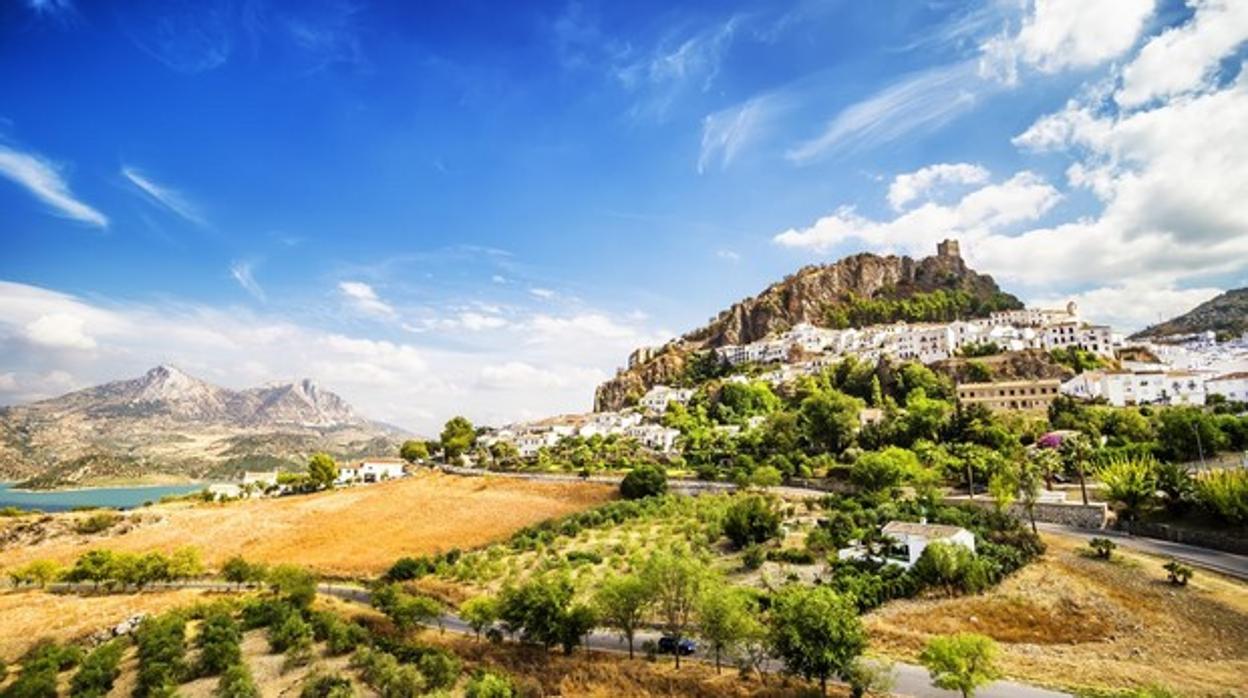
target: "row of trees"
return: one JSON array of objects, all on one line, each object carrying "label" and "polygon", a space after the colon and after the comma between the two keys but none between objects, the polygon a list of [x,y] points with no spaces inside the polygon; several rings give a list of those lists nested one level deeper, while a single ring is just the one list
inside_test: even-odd
[{"label": "row of trees", "polygon": [[197,549],[185,546],[168,555],[155,551],[142,554],[97,549],[86,552],[77,559],[72,566],[65,568],[49,560],[35,560],[9,570],[7,574],[15,586],[30,585],[44,587],[53,582],[90,583],[99,588],[141,589],[154,583],[171,582],[195,578],[204,575],[204,568]]}]

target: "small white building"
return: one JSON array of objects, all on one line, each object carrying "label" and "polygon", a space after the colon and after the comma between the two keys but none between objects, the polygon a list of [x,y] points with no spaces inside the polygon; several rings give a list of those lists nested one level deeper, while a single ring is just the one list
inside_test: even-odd
[{"label": "small white building", "polygon": [[[926,547],[932,543],[939,542],[960,545],[975,553],[975,539],[973,534],[966,529],[956,526],[895,521],[891,521],[881,529],[881,533],[895,543],[893,551],[878,559],[889,564],[894,564],[908,569],[918,561]],[[868,558],[867,552],[863,546],[858,545],[838,551],[838,558],[842,560]]]},{"label": "small white building", "polygon": [[404,477],[406,462],[400,459],[367,459],[356,463],[346,465],[339,467],[339,475],[336,481],[341,484],[354,482],[365,483],[373,483]]},{"label": "small white building", "polygon": [[207,488],[208,494],[215,500],[219,500],[238,499],[243,497],[244,490],[241,485],[234,483],[212,483]]},{"label": "small white building", "polygon": [[1248,402],[1248,372],[1238,372],[1217,376],[1206,381],[1205,386],[1207,395],[1220,395],[1229,401]]},{"label": "small white building", "polygon": [[686,403],[692,398],[694,391],[690,389],[682,389],[674,388],[664,385],[655,385],[640,399],[639,403],[642,408],[650,412],[659,413],[665,412],[670,402]]},{"label": "small white building", "polygon": [[663,453],[671,453],[674,449],[676,441],[680,434],[678,430],[655,424],[642,424],[629,427],[625,430],[627,436],[636,440],[647,448]]}]

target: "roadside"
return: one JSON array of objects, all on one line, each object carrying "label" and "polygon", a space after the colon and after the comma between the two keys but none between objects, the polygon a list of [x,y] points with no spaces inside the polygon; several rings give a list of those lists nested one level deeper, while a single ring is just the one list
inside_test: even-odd
[{"label": "roadside", "polygon": [[1173,558],[1193,566],[1227,575],[1242,580],[1248,581],[1248,556],[1157,539],[1133,536],[1120,531],[1108,529],[1094,531],[1056,524],[1038,523],[1037,527],[1044,532],[1073,537],[1086,541],[1096,537],[1111,539],[1121,547],[1157,556]]}]

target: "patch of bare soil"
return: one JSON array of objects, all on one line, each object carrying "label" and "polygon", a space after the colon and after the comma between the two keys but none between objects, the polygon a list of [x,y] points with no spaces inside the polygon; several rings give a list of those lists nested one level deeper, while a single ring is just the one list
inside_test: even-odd
[{"label": "patch of bare soil", "polygon": [[1160,685],[1191,695],[1248,695],[1248,585],[1199,570],[1187,588],[1169,586],[1160,559],[1119,551],[1114,562],[1099,561],[1080,554],[1085,545],[1069,537],[1045,536],[1050,548],[1044,559],[1024,569],[995,588],[977,596],[948,599],[920,599],[890,603],[865,617],[875,650],[912,662],[932,635],[966,631],[989,635],[1001,643],[1003,668],[1010,677],[1034,683],[1070,688],[1117,689]]}]

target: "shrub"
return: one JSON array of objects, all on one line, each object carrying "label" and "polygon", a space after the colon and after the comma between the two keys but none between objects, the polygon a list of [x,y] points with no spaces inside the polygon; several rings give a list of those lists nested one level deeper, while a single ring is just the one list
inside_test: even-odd
[{"label": "shrub", "polygon": [[237,663],[226,669],[222,674],[214,693],[215,698],[260,698],[260,692],[255,684],[250,671],[245,663]]},{"label": "shrub", "polygon": [[405,557],[398,559],[385,574],[385,581],[396,582],[413,580],[434,573],[436,569],[436,562],[427,556],[422,556],[417,558]]},{"label": "shrub", "polygon": [[923,553],[912,569],[913,576],[924,585],[943,587],[949,594],[957,591],[974,592],[981,590],[989,584],[993,576],[990,563],[977,558],[973,552],[964,546],[952,543],[934,542],[925,547]]},{"label": "shrub", "polygon": [[815,563],[815,557],[810,551],[802,549],[797,549],[787,548],[783,549],[769,551],[766,556],[769,561],[800,565],[809,565]]},{"label": "shrub", "polygon": [[439,650],[434,650],[423,654],[417,662],[417,667],[424,678],[426,690],[448,689],[454,685],[458,679],[460,672],[460,662],[455,656],[447,652]]},{"label": "shrub", "polygon": [[96,534],[107,530],[111,528],[119,522],[121,517],[117,512],[109,510],[103,510],[92,514],[86,518],[78,520],[75,524],[74,528],[76,533],[86,535]]},{"label": "shrub", "polygon": [[26,653],[21,662],[22,668],[17,678],[4,692],[5,698],[57,698],[57,677],[59,672],[72,666],[75,661],[81,657],[81,650],[62,646],[50,641],[41,641]]},{"label": "shrub", "polygon": [[195,674],[199,676],[211,676],[220,674],[230,667],[241,661],[240,643],[242,638],[241,630],[238,624],[228,612],[219,610],[209,614],[205,619],[196,638],[196,645],[201,648]]},{"label": "shrub", "polygon": [[761,545],[751,545],[745,548],[742,558],[742,565],[747,570],[756,570],[760,568],[766,559],[766,554]]},{"label": "shrub", "polygon": [[139,660],[139,672],[134,694],[136,698],[167,695],[179,684],[186,674],[185,618],[176,612],[164,615],[145,619],[140,625],[135,634]]},{"label": "shrub", "polygon": [[482,672],[470,679],[465,687],[465,698],[512,698],[515,694],[511,680],[504,676],[490,672]]},{"label": "shrub", "polygon": [[1194,569],[1176,560],[1172,560],[1162,567],[1168,572],[1168,581],[1172,584],[1178,586],[1186,586],[1188,582],[1194,573]]},{"label": "shrub", "polygon": [[268,638],[271,651],[275,653],[285,652],[306,642],[310,642],[313,636],[312,629],[299,613],[292,610],[282,619],[278,622],[269,626]]},{"label": "shrub", "polygon": [[337,674],[324,674],[315,672],[304,680],[300,694],[300,698],[352,698],[357,694],[350,679]]},{"label": "shrub", "polygon": [[1113,552],[1117,546],[1112,540],[1100,537],[1094,537],[1089,541],[1089,545],[1095,553],[1096,557],[1107,560],[1111,558]]},{"label": "shrub", "polygon": [[936,686],[948,690],[957,690],[966,698],[970,698],[978,688],[998,678],[1001,674],[994,664],[997,651],[996,644],[991,638],[973,633],[958,633],[953,635],[933,637],[920,655],[920,661],[929,671]]},{"label": "shrub", "polygon": [[602,556],[592,551],[574,550],[568,552],[565,557],[569,563],[575,564],[579,563],[600,564],[603,560]]},{"label": "shrub", "polygon": [[752,544],[763,543],[779,534],[782,515],[771,498],[760,495],[749,495],[735,498],[726,511],[722,525],[724,533],[736,548],[740,549]]},{"label": "shrub", "polygon": [[72,698],[102,698],[111,690],[116,679],[120,673],[119,665],[125,649],[125,642],[119,639],[102,644],[86,655],[72,680],[70,694]]},{"label": "shrub", "polygon": [[1227,469],[1211,471],[1201,474],[1195,481],[1195,495],[1202,507],[1212,514],[1233,525],[1241,525],[1248,524],[1248,469]]},{"label": "shrub", "polygon": [[620,484],[620,492],[622,497],[627,500],[634,500],[663,495],[667,492],[667,475],[665,470],[658,466],[650,465],[639,465],[627,474]]}]

